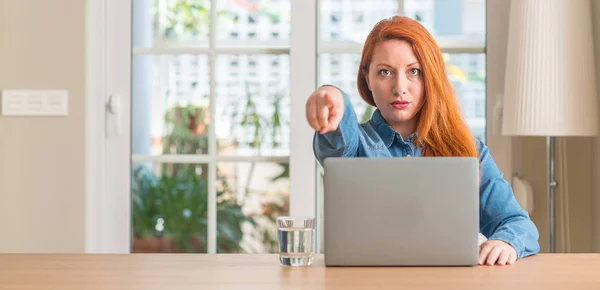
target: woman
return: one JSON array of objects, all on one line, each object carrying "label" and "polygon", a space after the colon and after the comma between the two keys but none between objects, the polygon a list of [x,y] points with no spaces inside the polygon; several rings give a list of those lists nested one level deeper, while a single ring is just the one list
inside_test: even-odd
[{"label": "woman", "polygon": [[489,239],[480,246],[479,264],[498,265],[513,264],[518,259],[537,253],[539,249],[537,228],[517,203],[510,186],[503,178],[485,144],[473,138],[463,119],[445,71],[445,66],[441,52],[434,39],[422,25],[406,17],[394,17],[381,21],[375,26],[366,39],[358,72],[357,83],[360,95],[368,104],[377,107],[371,119],[363,124],[359,124],[353,108],[346,94],[334,86],[326,85],[319,88],[309,98],[306,105],[306,117],[311,127],[316,130],[313,147],[316,156],[321,165],[326,157],[371,157],[452,156],[479,157],[481,170],[480,197],[480,232]]}]

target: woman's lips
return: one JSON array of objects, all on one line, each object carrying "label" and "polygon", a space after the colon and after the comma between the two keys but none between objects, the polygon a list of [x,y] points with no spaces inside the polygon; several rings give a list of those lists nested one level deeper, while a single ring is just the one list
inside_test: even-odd
[{"label": "woman's lips", "polygon": [[396,109],[403,109],[407,108],[410,104],[411,102],[403,100],[398,100],[400,101],[395,101],[391,103],[392,107],[394,107]]}]

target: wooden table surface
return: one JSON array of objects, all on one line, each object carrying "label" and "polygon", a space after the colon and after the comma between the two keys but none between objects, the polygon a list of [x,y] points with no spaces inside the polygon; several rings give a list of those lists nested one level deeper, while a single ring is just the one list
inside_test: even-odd
[{"label": "wooden table surface", "polygon": [[229,254],[217,255],[195,254],[124,254],[120,255],[100,254],[1,254],[0,259],[0,289],[233,289],[443,289],[567,289],[571,290],[590,289],[600,290],[600,254],[541,254],[524,259],[511,266],[441,267],[388,267],[366,268],[350,267],[340,268],[324,267],[323,255],[317,255],[313,267],[280,267],[277,255],[237,255]]}]

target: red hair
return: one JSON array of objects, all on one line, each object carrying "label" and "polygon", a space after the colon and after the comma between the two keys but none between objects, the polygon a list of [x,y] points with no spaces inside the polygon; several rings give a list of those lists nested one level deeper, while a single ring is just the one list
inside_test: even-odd
[{"label": "red hair", "polygon": [[417,59],[421,65],[424,85],[424,103],[418,115],[417,132],[413,141],[415,145],[422,145],[423,156],[445,156],[478,157],[477,149],[471,133],[463,118],[458,104],[454,95],[454,91],[446,75],[445,64],[439,47],[430,33],[418,22],[406,17],[395,16],[378,22],[368,36],[364,46],[357,78],[357,84],[360,95],[369,105],[376,106],[371,92],[368,87],[366,79],[375,47],[381,42],[392,39],[403,40],[410,44]]}]

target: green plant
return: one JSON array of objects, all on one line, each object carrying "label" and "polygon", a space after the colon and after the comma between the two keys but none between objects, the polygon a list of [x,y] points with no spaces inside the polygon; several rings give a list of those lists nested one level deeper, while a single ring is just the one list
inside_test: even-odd
[{"label": "green plant", "polygon": [[[209,12],[210,0],[174,0],[164,1],[154,0],[154,7],[155,21],[155,31],[158,31],[163,37],[175,39],[182,37],[184,35],[190,35],[194,36],[207,34],[208,32],[210,17]],[[164,3],[164,8],[159,5]]]},{"label": "green plant", "polygon": [[[162,2],[158,0],[154,0],[154,29],[158,34],[167,39],[175,39],[182,40],[186,37],[208,36],[210,26],[210,0],[166,0]],[[249,3],[245,1],[235,1],[236,5],[256,14],[261,15],[271,20],[271,23],[276,24],[280,22],[283,17],[280,12],[270,7],[269,1],[262,1],[262,3]],[[226,10],[221,9],[216,11],[217,17],[226,17],[222,19],[233,24],[238,23],[238,16],[235,14]],[[161,2],[164,6],[160,6]]]},{"label": "green plant", "polygon": [[[265,139],[270,133],[271,139],[271,146],[274,148],[281,146],[280,137],[282,133],[281,108],[281,103],[285,95],[283,91],[269,96],[263,96],[271,99],[270,100],[273,111],[268,118],[260,114],[255,101],[255,95],[251,91],[250,85],[247,81],[245,84],[246,90],[246,98],[241,106],[236,106],[237,101],[231,103],[229,107],[234,109],[231,113],[230,118],[240,123],[232,123],[230,130],[233,131],[236,127],[244,131],[252,131],[252,138],[247,141],[247,145],[251,148],[255,149],[258,156],[262,155],[261,149]],[[280,164],[282,171],[271,181],[275,181],[282,178],[289,178],[289,164]],[[251,162],[251,167],[245,188],[247,192],[253,175],[255,166],[255,162]]]},{"label": "green plant", "polygon": [[262,212],[264,217],[269,220],[269,224],[272,224],[273,231],[269,226],[260,228],[258,230],[259,234],[264,246],[268,249],[269,252],[278,252],[278,242],[276,234],[275,236],[276,218],[279,216],[289,215],[289,193],[279,194],[269,201],[262,204]]},{"label": "green plant", "polygon": [[[197,165],[187,164],[162,164],[158,174],[153,173],[149,165],[139,165],[133,172],[132,192],[133,228],[135,237],[155,237],[173,241],[174,251],[193,252],[201,252],[206,250],[207,217],[208,202],[206,173],[208,169],[206,164]],[[165,124],[169,133],[163,139],[163,154],[199,154],[206,148],[208,132],[208,122],[207,108],[193,105],[171,108],[165,115]],[[240,251],[240,242],[243,237],[242,224],[246,222],[254,224],[253,220],[242,213],[241,205],[237,204],[235,198],[230,194],[231,190],[224,179],[218,179],[219,186],[217,192],[217,216],[218,252],[233,252]]]},{"label": "green plant", "polygon": [[[281,92],[270,95],[261,95],[262,98],[268,98],[273,111],[267,116],[261,114],[255,99],[258,96],[252,90],[250,84],[245,82],[246,96],[245,100],[232,102],[229,107],[234,109],[230,114],[230,118],[237,121],[232,124],[231,130],[239,129],[243,132],[250,132],[252,137],[248,140],[243,140],[247,146],[255,150],[258,156],[262,155],[262,149],[268,136],[270,136],[270,147],[275,148],[281,146],[282,125],[281,110],[281,104],[286,93]],[[266,201],[262,202],[261,207],[260,214],[252,217],[257,221],[253,234],[256,239],[260,240],[266,251],[272,252],[277,251],[276,220],[277,216],[287,215],[289,212],[289,196],[285,193],[251,192],[250,186],[254,173],[256,162],[251,162],[246,183],[244,187],[245,194],[257,194],[266,197]],[[281,171],[270,179],[271,183],[284,179],[289,179],[289,163],[279,163]]]},{"label": "green plant", "polygon": [[[206,175],[209,167],[205,164],[196,165],[182,164],[162,164],[156,168],[146,164],[141,164],[133,171],[132,190],[132,203],[134,236],[141,238],[153,238],[171,241],[175,251],[195,252],[205,250],[206,244],[208,200]],[[154,0],[155,31],[160,39],[185,41],[207,35],[210,21],[210,0],[172,0],[162,1]],[[208,106],[176,106],[167,112],[164,120],[168,134],[162,138],[163,154],[206,154],[208,146],[208,129],[209,113]],[[222,174],[217,174],[217,252],[237,252],[242,250],[240,243],[244,236],[242,225],[249,224],[259,232],[263,230],[253,217],[247,217],[242,211],[244,200],[238,201],[234,192]],[[281,124],[279,105],[284,95],[280,94],[273,97],[275,112],[268,119],[259,116],[254,99],[248,96],[242,121],[237,125],[255,129],[250,145],[260,151],[260,145],[270,131],[274,147],[280,146]],[[281,21],[281,16],[264,4],[249,4],[240,0],[239,4],[252,12],[269,17],[273,23]],[[233,22],[237,22],[237,16],[219,9],[217,16],[225,16]],[[282,164],[282,172],[274,178],[289,178],[289,166]],[[272,244],[277,238],[267,234],[264,242]],[[248,189],[253,170],[244,189]],[[279,204],[280,200],[268,203]]]},{"label": "green plant", "polygon": [[[134,171],[133,204],[133,212],[134,236],[139,237],[159,237],[171,240],[178,251],[189,252],[202,252],[206,243],[207,215],[207,193],[206,180],[201,179],[194,171],[193,167],[186,167],[175,175],[169,175],[164,172],[158,177],[147,171],[145,167],[141,166]],[[195,247],[192,245],[194,241],[199,245]]]},{"label": "green plant", "polygon": [[185,106],[178,106],[171,109],[165,114],[164,123],[167,125],[168,135],[163,137],[163,154],[205,154],[208,147],[208,134],[209,110],[207,107],[191,105]]},{"label": "green plant", "polygon": [[[138,238],[158,238],[172,242],[174,248],[165,251],[200,252],[206,251],[207,215],[208,206],[206,173],[208,169],[206,164],[161,164],[159,173],[154,173],[151,166],[142,164],[133,171],[132,201],[134,236]],[[242,252],[241,244],[244,234],[241,227],[246,223],[253,226],[255,237],[263,243],[268,251],[275,251],[277,240],[273,228],[276,216],[286,214],[289,209],[289,199],[285,196],[278,196],[263,203],[260,216],[247,216],[242,212],[243,200],[239,204],[236,196],[223,174],[217,174],[217,252]],[[194,105],[172,107],[168,110],[164,119],[168,134],[163,137],[163,154],[197,154],[205,152],[208,144],[208,108]],[[244,125],[258,130],[252,143],[259,149],[267,127],[271,130],[280,130],[281,126],[279,115],[282,95],[273,96],[274,112],[270,120],[260,116],[251,97],[246,102],[242,118]],[[282,172],[273,177],[272,181],[289,178],[289,164],[281,164]],[[249,181],[244,188],[249,191]],[[272,139],[276,142],[275,132]],[[250,173],[251,180],[253,168]]]},{"label": "green plant", "polygon": [[271,136],[271,147],[276,148],[281,145],[279,138],[282,134],[281,103],[285,95],[282,91],[271,95],[260,95],[260,97],[269,99],[273,111],[269,116],[265,116],[260,113],[256,101],[257,94],[253,92],[249,82],[245,82],[246,94],[245,99],[241,102],[238,100],[231,101],[228,107],[233,110],[230,113],[230,119],[237,121],[232,123],[230,129],[232,131],[239,129],[243,131],[248,131],[252,132],[252,137],[244,143],[255,150],[257,155],[261,155],[262,144],[267,136]]},{"label": "green plant", "polygon": [[361,117],[360,122],[361,123],[362,123],[366,122],[370,120],[372,116],[374,111],[375,111],[375,107],[370,105],[367,105],[367,106]]},{"label": "green plant", "polygon": [[[134,172],[133,201],[133,225],[135,237],[154,237],[167,239],[172,241],[176,251],[191,252],[201,252],[206,251],[207,216],[207,181],[198,174],[198,167],[191,165],[181,167],[177,175],[169,175],[164,172],[160,177],[156,177],[143,166],[138,167]],[[244,222],[256,224],[251,218],[244,215],[240,206],[236,203],[235,199],[228,196],[229,190],[226,186],[217,191],[217,220],[218,252],[237,252],[241,250],[240,243],[243,237],[241,226]]]}]

